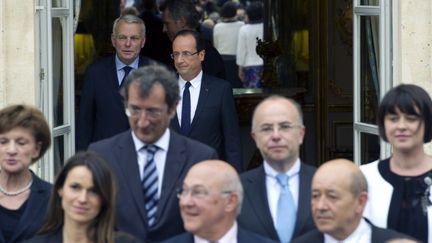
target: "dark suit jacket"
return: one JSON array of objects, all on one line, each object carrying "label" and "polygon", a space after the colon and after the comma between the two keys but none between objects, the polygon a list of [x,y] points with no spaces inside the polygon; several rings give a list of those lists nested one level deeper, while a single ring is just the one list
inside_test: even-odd
[{"label": "dark suit jacket", "polygon": [[[51,233],[40,235],[38,235],[35,237],[23,242],[24,243],[61,243],[63,242],[63,238],[62,229],[57,230]],[[118,234],[115,238],[115,243],[140,243],[143,242],[127,234],[122,233],[118,233]]]},{"label": "dark suit jacket", "polygon": [[[262,236],[249,231],[245,230],[240,227],[238,227],[237,240],[238,243],[276,243],[276,242],[269,239],[265,238]],[[162,242],[165,243],[194,243],[194,239],[193,234],[189,233],[184,233]]]},{"label": "dark suit jacket", "polygon": [[215,150],[205,145],[182,136],[172,131],[171,132],[164,173],[161,194],[158,206],[156,223],[150,227],[147,224],[146,212],[144,204],[144,195],[141,182],[137,160],[137,156],[132,138],[131,131],[126,131],[111,138],[94,143],[88,148],[103,156],[108,161],[116,175],[118,184],[117,217],[119,230],[129,233],[145,242],[157,242],[178,234],[184,232],[183,224],[180,215],[178,201],[176,194],[176,189],[182,186],[183,180],[189,168],[194,164],[204,160],[218,158]]},{"label": "dark suit jacket", "polygon": [[[279,241],[278,235],[272,220],[267,197],[266,181],[264,167],[261,165],[260,167],[244,173],[241,175],[241,179],[244,189],[245,195],[241,213],[238,218],[238,222],[243,228],[262,235],[275,241]],[[311,182],[315,169],[314,167],[301,163],[299,178],[299,199],[298,203],[296,223],[293,235],[293,239],[315,228],[310,208],[311,186]]]},{"label": "dark suit jacket", "polygon": [[[123,99],[119,92],[119,82],[117,76],[115,61],[115,55],[108,57],[100,60],[90,65],[85,72],[83,89],[80,99],[80,106],[77,123],[76,145],[77,150],[85,150],[90,143],[109,137],[129,129],[129,125],[124,106]],[[154,61],[144,57],[140,57],[139,62],[139,66],[148,65]]]},{"label": "dark suit jacket", "polygon": [[[33,237],[41,227],[45,219],[46,214],[49,200],[51,193],[52,189],[52,185],[44,181],[33,174],[33,183],[30,190],[31,190],[30,195],[28,199],[26,207],[23,214],[20,219],[11,238],[7,243],[21,242],[26,239]],[[1,230],[0,231],[0,243],[6,243],[6,240],[5,240]]]},{"label": "dark suit jacket", "polygon": [[[372,228],[371,239],[371,243],[382,243],[392,239],[398,238],[411,239],[413,238],[397,232],[390,229],[385,229],[377,227],[372,224],[371,225],[368,221]],[[317,243],[324,242],[324,235],[316,229],[313,230],[300,237],[293,240],[292,243],[307,243],[312,242]]]},{"label": "dark suit jacket", "polygon": [[[214,148],[218,153],[220,159],[225,160],[234,166],[238,171],[242,170],[241,146],[240,141],[240,133],[231,85],[227,81],[208,75],[204,73],[202,77],[201,88],[196,111],[192,121],[190,133],[185,136],[206,144]],[[171,121],[170,128],[177,132],[181,133],[179,121],[177,115]]]}]

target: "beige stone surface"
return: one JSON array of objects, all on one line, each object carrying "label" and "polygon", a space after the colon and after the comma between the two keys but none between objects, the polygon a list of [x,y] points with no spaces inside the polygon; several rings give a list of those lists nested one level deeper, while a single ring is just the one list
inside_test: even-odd
[{"label": "beige stone surface", "polygon": [[19,2],[12,0],[0,0],[0,26],[1,30],[0,39],[1,51],[0,60],[0,106],[15,103],[22,103],[35,104],[36,96],[36,89],[35,60],[36,56],[35,49],[35,36],[34,32],[35,10],[34,1],[25,1],[25,4],[18,4]]}]

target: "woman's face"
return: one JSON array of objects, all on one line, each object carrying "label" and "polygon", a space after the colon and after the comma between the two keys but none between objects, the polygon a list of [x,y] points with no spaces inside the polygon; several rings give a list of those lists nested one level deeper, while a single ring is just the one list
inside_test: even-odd
[{"label": "woman's face", "polygon": [[13,129],[0,135],[0,164],[2,171],[13,174],[22,172],[28,169],[33,160],[39,156],[41,145],[35,141],[35,139],[30,129],[19,127]]},{"label": "woman's face", "polygon": [[91,172],[86,166],[77,166],[70,170],[67,176],[63,187],[58,190],[59,195],[62,200],[62,207],[64,211],[64,216],[65,222],[74,223],[72,224],[88,225],[93,221],[100,212],[102,201],[101,197],[96,193]]},{"label": "woman's face", "polygon": [[412,151],[420,146],[422,147],[424,142],[423,142],[425,130],[423,121],[420,117],[413,115],[403,113],[398,109],[396,107],[396,114],[387,114],[384,119],[384,123],[386,136],[388,141],[393,147],[394,151],[407,152]]}]

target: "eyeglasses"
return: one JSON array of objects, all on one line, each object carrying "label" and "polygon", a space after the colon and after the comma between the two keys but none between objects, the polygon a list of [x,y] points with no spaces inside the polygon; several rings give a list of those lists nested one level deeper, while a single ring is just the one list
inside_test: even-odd
[{"label": "eyeglasses", "polygon": [[141,40],[142,38],[142,37],[138,35],[130,36],[130,37],[123,35],[119,35],[115,37],[117,38],[116,39],[122,42],[126,42],[128,39],[132,42],[137,42]]},{"label": "eyeglasses", "polygon": [[197,51],[193,53],[188,51],[185,51],[181,52],[174,52],[170,55],[172,59],[177,59],[181,56],[185,58],[189,58],[196,54],[200,52],[201,51]]},{"label": "eyeglasses", "polygon": [[[191,198],[196,199],[203,199],[209,195],[209,193],[205,188],[201,187],[194,187],[190,189],[188,188],[178,188],[177,191],[177,196],[179,199],[183,199],[186,198],[189,193],[190,193]],[[229,194],[233,192],[234,191],[222,191],[221,194]]]},{"label": "eyeglasses", "polygon": [[150,118],[148,119],[154,119],[152,120],[159,119],[162,115],[162,111],[158,109],[154,108],[143,108],[143,109],[135,107],[127,107],[125,110],[126,115],[129,117],[141,117],[142,113],[145,113],[146,117]]},{"label": "eyeglasses", "polygon": [[275,130],[281,133],[286,134],[292,131],[293,129],[297,128],[301,128],[304,126],[299,124],[282,123],[276,126],[275,126],[272,124],[267,124],[262,126],[257,129],[257,132],[262,134],[265,135],[271,135]]}]

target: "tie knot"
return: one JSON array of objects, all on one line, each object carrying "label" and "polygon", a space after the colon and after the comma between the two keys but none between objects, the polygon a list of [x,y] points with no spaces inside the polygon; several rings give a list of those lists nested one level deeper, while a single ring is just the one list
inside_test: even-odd
[{"label": "tie knot", "polygon": [[186,82],[185,87],[185,89],[190,89],[188,88],[192,85],[191,84],[190,82]]},{"label": "tie knot", "polygon": [[133,68],[129,66],[124,66],[123,69],[125,73],[126,76]]},{"label": "tie knot", "polygon": [[145,145],[144,148],[145,150],[146,148],[147,153],[154,154],[155,154],[155,153],[158,149],[158,147],[156,145],[152,144],[147,144],[149,145]]},{"label": "tie knot", "polygon": [[289,179],[288,175],[284,174],[281,173],[281,174],[276,175],[276,179],[279,184],[280,184],[282,188],[286,188],[288,185],[288,179]]}]

